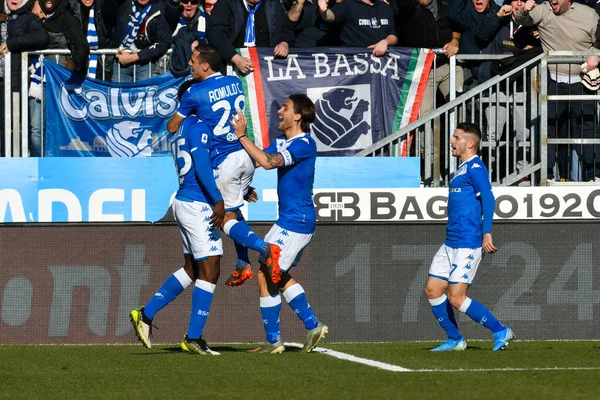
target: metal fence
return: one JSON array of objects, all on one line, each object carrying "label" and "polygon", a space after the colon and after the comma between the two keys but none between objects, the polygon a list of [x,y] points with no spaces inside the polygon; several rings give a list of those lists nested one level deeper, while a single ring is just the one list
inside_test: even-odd
[{"label": "metal fence", "polygon": [[[32,118],[39,118],[39,125],[41,129],[41,142],[43,155],[44,131],[44,113],[42,112],[35,116],[30,116],[29,95],[29,70],[33,57],[39,57],[42,75],[44,77],[44,60],[49,59],[58,63],[70,54],[69,50],[54,49],[26,53],[21,53],[20,66],[20,89],[16,92],[11,89],[11,62],[4,63],[4,130],[4,140],[0,146],[4,157],[28,157],[30,124],[32,123]],[[117,49],[104,49],[102,50],[91,50],[90,53],[98,56],[99,64],[108,68],[98,68],[98,73],[101,74],[101,79],[106,80],[108,72],[116,73],[120,77],[120,64],[116,63],[117,67],[116,71],[112,71],[112,65]],[[149,63],[150,77],[169,71],[170,51],[156,63]],[[135,81],[137,67],[134,63],[133,76]],[[41,99],[41,110],[44,109],[44,94]]]},{"label": "metal fence", "polygon": [[[600,137],[597,126],[598,112],[594,112],[594,133],[575,132],[577,118],[571,118],[567,123],[567,134],[548,131],[548,121],[558,120],[560,116],[552,114],[552,104],[568,101],[567,113],[576,108],[576,102],[597,102],[600,98],[597,94],[549,94],[548,67],[555,64],[580,63],[592,52],[552,52],[547,55],[540,55],[503,75],[495,76],[463,93],[457,85],[457,72],[461,71],[460,64],[493,62],[508,57],[504,55],[457,55],[449,59],[448,102],[440,107],[436,101],[437,83],[430,88],[433,105],[431,113],[422,115],[420,119],[358,153],[357,156],[391,156],[401,154],[399,148],[405,139],[410,145],[412,155],[422,158],[421,177],[425,186],[446,186],[457,165],[451,154],[448,142],[458,122],[475,122],[482,128],[483,136],[480,153],[489,170],[490,179],[494,185],[546,185],[554,167],[548,168],[548,147],[559,146],[559,151],[568,153],[568,165],[574,181],[583,179],[581,155],[585,153],[589,165],[591,151],[593,164],[600,164]],[[48,58],[56,60],[68,54],[68,50],[48,50],[39,52],[21,54],[20,91],[12,92],[10,83],[11,63],[5,63],[5,88],[4,95],[5,111],[3,153],[5,157],[17,156],[28,157],[30,117],[28,102],[28,69],[32,56],[39,56],[42,62]],[[150,76],[168,71],[169,54],[150,67]],[[91,53],[97,54],[102,64],[111,64],[115,50],[98,50]],[[437,82],[438,67],[436,60],[429,79]],[[44,134],[43,113],[39,113],[42,141]],[[105,78],[106,69],[99,69]]]},{"label": "metal fence", "polygon": [[[590,178],[581,173],[585,163],[595,165],[599,172],[600,157],[597,104],[600,95],[575,93],[561,94],[548,94],[553,85],[558,86],[554,80],[549,78],[549,66],[559,64],[581,64],[588,55],[597,55],[597,52],[551,52],[536,57],[507,73],[484,82],[458,97],[455,77],[450,76],[450,95],[447,103],[383,140],[358,153],[357,156],[386,156],[398,154],[397,147],[406,140],[413,143],[412,155],[420,157],[423,161],[422,176],[424,185],[446,186],[458,163],[452,157],[448,143],[457,123],[465,121],[476,123],[482,128],[482,138],[480,154],[488,167],[490,179],[494,185],[536,185],[559,184],[558,179],[548,180],[549,172],[558,170],[548,155],[553,155],[553,145],[566,146],[561,150],[567,153],[567,167],[571,175],[567,181],[580,181],[586,179],[596,184],[600,179]],[[458,55],[450,59],[450,74],[455,74],[454,66],[458,62],[472,61],[485,62],[507,56],[473,55]],[[580,111],[586,103],[594,109],[592,121]],[[587,131],[577,121],[585,118],[588,124],[593,124],[593,132]],[[551,106],[562,101],[565,116]],[[548,132],[549,121],[556,131]]]}]

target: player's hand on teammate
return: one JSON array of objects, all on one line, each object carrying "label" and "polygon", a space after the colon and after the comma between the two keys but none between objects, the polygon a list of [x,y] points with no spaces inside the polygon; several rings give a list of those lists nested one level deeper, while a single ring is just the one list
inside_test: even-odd
[{"label": "player's hand on teammate", "polygon": [[482,248],[486,253],[493,253],[497,251],[497,249],[494,245],[492,239],[492,235],[489,233],[487,233],[483,235]]},{"label": "player's hand on teammate", "polygon": [[249,202],[254,203],[258,201],[258,195],[254,187],[250,186],[248,189],[247,193],[243,197],[245,201]]},{"label": "player's hand on teammate", "polygon": [[236,109],[236,114],[233,115],[230,122],[234,129],[235,134],[238,139],[246,135],[247,121],[244,114],[240,109]]},{"label": "player's hand on teammate", "polygon": [[211,216],[210,225],[211,223],[212,228],[217,229],[220,227],[224,219],[225,213],[224,201],[222,200],[221,200],[217,202],[213,208],[213,212]]}]

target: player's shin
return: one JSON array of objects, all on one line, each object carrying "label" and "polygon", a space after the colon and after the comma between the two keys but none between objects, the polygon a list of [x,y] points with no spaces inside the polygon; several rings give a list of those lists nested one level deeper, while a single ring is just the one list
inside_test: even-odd
[{"label": "player's shin", "polygon": [[225,225],[223,231],[237,243],[243,246],[257,251],[265,255],[269,246],[260,237],[256,235],[248,225],[245,220],[229,220]]},{"label": "player's shin", "polygon": [[197,339],[201,337],[207,319],[210,311],[213,295],[216,285],[203,280],[196,280],[194,291],[192,297],[192,306],[190,316],[190,322],[187,337],[190,339]]},{"label": "player's shin", "polygon": [[280,329],[279,316],[281,308],[281,298],[279,294],[275,295],[276,296],[260,297],[260,303],[261,313],[266,333],[266,340],[270,343],[277,343],[280,339]]},{"label": "player's shin", "polygon": [[308,330],[316,328],[318,324],[318,320],[308,302],[304,290],[300,284],[296,283],[288,288],[282,294],[292,309],[303,323],[306,329]]},{"label": "player's shin", "polygon": [[473,320],[489,329],[494,333],[501,331],[505,328],[487,308],[482,304],[475,300],[473,300],[467,297],[459,309]]},{"label": "player's shin", "polygon": [[461,335],[454,318],[453,312],[451,318],[448,312],[448,302],[447,297],[445,294],[440,297],[435,299],[428,299],[431,306],[433,313],[441,327],[444,329],[449,339],[458,340],[462,339],[462,335]]},{"label": "player's shin", "polygon": [[192,282],[183,267],[167,278],[161,287],[150,300],[144,309],[144,313],[150,320],[154,318],[155,314],[160,310],[166,306],[172,301],[190,285]]}]

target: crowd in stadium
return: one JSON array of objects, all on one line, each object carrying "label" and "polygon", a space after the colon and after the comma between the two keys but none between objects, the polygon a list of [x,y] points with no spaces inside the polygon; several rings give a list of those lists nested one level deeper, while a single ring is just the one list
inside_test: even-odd
[{"label": "crowd in stadium", "polygon": [[[189,75],[188,62],[195,44],[210,43],[218,49],[225,65],[233,65],[245,75],[253,70],[252,61],[238,54],[234,49],[254,46],[272,48],[275,57],[286,57],[293,47],[346,46],[369,48],[374,56],[384,56],[389,46],[414,47],[438,49],[435,74],[431,72],[420,115],[428,114],[438,103],[434,98],[447,99],[450,90],[448,57],[458,54],[510,54],[514,56],[504,61],[469,62],[458,64],[456,72],[456,91],[467,90],[495,75],[501,74],[548,50],[586,51],[600,47],[600,30],[598,26],[599,0],[555,0],[544,2],[512,0],[178,0],[6,0],[0,5],[0,54],[11,54],[11,85],[14,92],[20,89],[20,52],[50,49],[69,49],[72,54],[59,60],[68,70],[115,82],[140,81],[152,75],[157,62],[172,48],[169,71],[176,77]],[[579,64],[555,71],[551,78],[555,83],[553,94],[594,92],[598,85],[598,76],[587,74],[582,82]],[[30,68],[30,156],[40,156],[41,138],[39,122],[41,90],[39,63],[34,59]],[[585,116],[594,115],[592,101],[581,109],[568,112],[581,114],[584,134],[592,129],[593,121]],[[558,102],[552,127],[561,130],[569,116],[559,116],[569,105]],[[568,179],[566,152],[558,149],[559,178]],[[98,49],[117,49],[117,54],[101,58],[89,52]],[[598,58],[588,57],[586,72],[597,71]],[[581,158],[591,163],[591,145]],[[4,57],[0,57],[0,74],[4,73]],[[600,172],[589,175],[593,180]],[[4,97],[0,96],[2,110]]]}]

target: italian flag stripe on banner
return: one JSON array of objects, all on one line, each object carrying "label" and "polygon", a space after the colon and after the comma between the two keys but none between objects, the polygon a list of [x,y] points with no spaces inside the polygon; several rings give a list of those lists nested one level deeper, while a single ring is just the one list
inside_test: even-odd
[{"label": "italian flag stripe on banner", "polygon": [[[415,48],[413,51],[402,89],[393,124],[393,133],[418,119],[420,107],[422,102],[428,79],[435,55],[432,50]],[[408,142],[405,140],[400,141],[400,156],[407,156],[412,138],[410,134]],[[394,146],[392,150],[393,155],[397,155],[398,149]]]},{"label": "italian flag stripe on banner", "polygon": [[253,71],[245,76],[239,76],[246,94],[246,100],[245,115],[249,122],[248,127],[248,136],[259,148],[263,149],[269,147],[269,134],[267,122],[266,109],[263,86],[262,75],[257,49],[255,48],[242,48],[237,50],[238,54],[243,57],[250,58],[254,66]]}]

